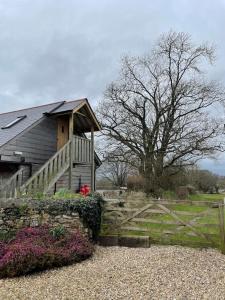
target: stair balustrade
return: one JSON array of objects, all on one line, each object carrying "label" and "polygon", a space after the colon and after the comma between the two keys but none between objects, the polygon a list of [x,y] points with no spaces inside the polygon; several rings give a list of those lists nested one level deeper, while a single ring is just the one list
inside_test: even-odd
[{"label": "stair balustrade", "polygon": [[16,198],[18,189],[20,188],[23,182],[23,176],[24,170],[25,169],[21,168],[14,174],[13,175],[7,182],[0,187],[0,198],[6,198],[4,199],[11,198]]},{"label": "stair balustrade", "polygon": [[69,167],[70,163],[70,154],[71,140],[70,140],[57,152],[27,181],[19,190],[20,194],[28,194],[43,193],[47,193],[53,186],[60,177],[66,172]]}]

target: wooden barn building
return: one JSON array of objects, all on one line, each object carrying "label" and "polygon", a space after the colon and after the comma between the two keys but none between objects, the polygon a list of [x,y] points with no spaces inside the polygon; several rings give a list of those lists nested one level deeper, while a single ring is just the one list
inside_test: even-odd
[{"label": "wooden barn building", "polygon": [[[75,192],[79,191],[81,185],[88,184],[93,191],[95,188],[95,170],[101,163],[94,149],[94,132],[99,131],[100,125],[87,99],[83,99],[72,101],[63,101],[11,112],[4,113],[0,114],[0,197],[17,197],[19,193],[29,194],[33,194],[37,192],[49,193],[53,193],[62,188],[65,188]],[[90,133],[91,139],[86,138],[86,133]]]}]

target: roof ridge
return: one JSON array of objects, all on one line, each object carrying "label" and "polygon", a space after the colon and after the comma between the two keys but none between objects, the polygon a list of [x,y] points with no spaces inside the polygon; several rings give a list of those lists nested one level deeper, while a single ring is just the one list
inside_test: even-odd
[{"label": "roof ridge", "polygon": [[46,104],[34,106],[25,108],[12,111],[4,112],[5,113],[0,113],[0,115],[11,113],[19,112],[22,111],[30,109],[32,109],[40,107],[47,106],[53,104],[61,103],[63,101],[56,101],[58,102],[54,102]]},{"label": "roof ridge", "polygon": [[55,102],[53,102],[41,105],[34,106],[26,108],[16,110],[12,111],[4,112],[5,113],[0,113],[0,116],[6,114],[18,112],[26,110],[31,109],[37,108],[50,105],[53,104],[61,103],[64,104],[69,102],[73,102],[77,101],[86,100],[86,98],[81,98],[83,99],[69,100],[70,101],[63,100]]}]

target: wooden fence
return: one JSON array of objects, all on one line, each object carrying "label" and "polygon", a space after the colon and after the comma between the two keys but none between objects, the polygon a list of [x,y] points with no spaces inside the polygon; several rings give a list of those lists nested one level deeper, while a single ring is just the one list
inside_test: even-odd
[{"label": "wooden fence", "polygon": [[205,247],[213,247],[220,248],[224,254],[225,250],[225,240],[224,217],[224,206],[223,202],[202,201],[160,200],[148,200],[140,201],[117,199],[106,199],[104,207],[102,231],[102,235],[117,235],[122,236],[127,235],[142,236],[150,236],[152,243],[171,244],[178,244],[190,246]]}]

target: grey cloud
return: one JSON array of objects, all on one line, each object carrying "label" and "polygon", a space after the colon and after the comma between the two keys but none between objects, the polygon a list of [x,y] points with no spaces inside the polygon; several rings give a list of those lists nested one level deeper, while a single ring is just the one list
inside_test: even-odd
[{"label": "grey cloud", "polygon": [[61,99],[88,97],[94,105],[101,98],[106,85],[116,78],[119,67],[119,61],[122,55],[126,53],[138,55],[148,52],[155,39],[162,33],[171,30],[182,31],[190,33],[196,43],[207,41],[216,45],[218,59],[215,67],[209,70],[209,77],[225,82],[225,49],[224,36],[225,20],[224,16],[225,8],[225,0],[170,0],[160,0],[156,1],[142,0],[63,0],[0,0],[0,108],[1,112]]},{"label": "grey cloud", "polygon": [[[32,1],[26,0],[2,1],[0,3],[0,60],[1,64],[0,75],[0,90],[3,97],[9,101],[9,105],[2,106],[1,110],[11,109],[11,101],[16,101],[15,106],[39,103],[61,98],[70,98],[87,96],[94,101],[100,97],[107,84],[116,77],[119,66],[119,59],[124,53],[139,54],[146,53],[157,36],[161,33],[171,29],[190,32],[196,41],[208,40],[218,45],[219,63],[213,74],[220,79],[225,74],[221,66],[225,63],[223,56],[224,49],[223,40],[223,34],[224,20],[223,16],[224,6],[224,1],[182,1],[178,0],[168,1],[129,0],[121,1],[117,0],[85,1],[67,0],[63,1],[45,0]],[[215,25],[216,18],[218,26]]]}]

